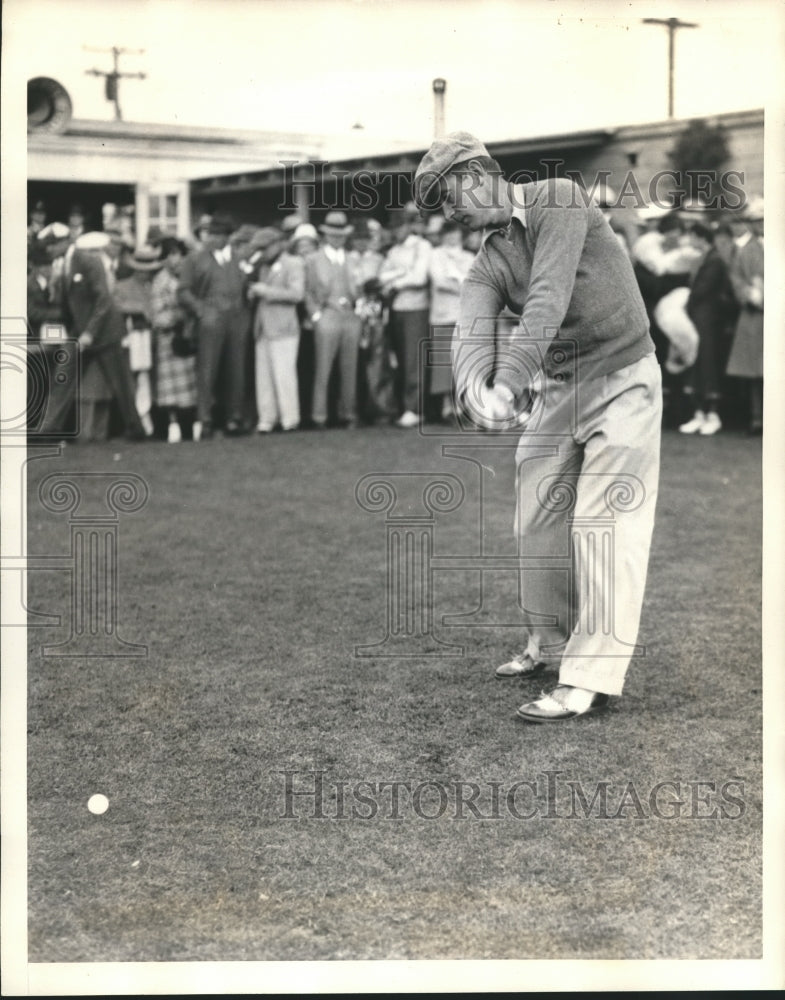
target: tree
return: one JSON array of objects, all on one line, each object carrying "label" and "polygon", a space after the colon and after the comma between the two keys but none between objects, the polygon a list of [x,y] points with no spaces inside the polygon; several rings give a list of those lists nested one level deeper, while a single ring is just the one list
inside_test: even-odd
[{"label": "tree", "polygon": [[704,119],[694,119],[686,124],[668,155],[673,168],[681,174],[681,183],[676,187],[684,193],[685,199],[711,202],[721,193],[720,172],[731,156],[724,128],[721,124],[711,124]]}]

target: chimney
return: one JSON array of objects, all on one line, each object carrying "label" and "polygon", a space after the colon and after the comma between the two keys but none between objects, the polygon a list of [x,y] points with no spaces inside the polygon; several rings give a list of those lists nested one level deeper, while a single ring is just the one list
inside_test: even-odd
[{"label": "chimney", "polygon": [[437,78],[432,81],[432,86],[434,97],[434,138],[441,138],[445,133],[445,102],[446,80],[442,78]]}]

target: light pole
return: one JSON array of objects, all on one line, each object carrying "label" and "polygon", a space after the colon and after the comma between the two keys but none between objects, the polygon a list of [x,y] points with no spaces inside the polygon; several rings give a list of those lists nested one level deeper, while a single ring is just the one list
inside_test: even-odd
[{"label": "light pole", "polygon": [[434,97],[434,138],[439,138],[445,135],[445,102],[446,80],[442,78],[437,78],[432,81],[432,86]]}]

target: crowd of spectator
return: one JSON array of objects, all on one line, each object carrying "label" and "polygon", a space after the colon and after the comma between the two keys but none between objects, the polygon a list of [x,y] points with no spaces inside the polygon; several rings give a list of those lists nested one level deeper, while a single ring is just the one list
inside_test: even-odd
[{"label": "crowd of spectator", "polygon": [[727,217],[709,221],[709,213],[697,205],[681,212],[648,213],[647,230],[635,240],[630,250],[640,288],[649,316],[658,358],[662,366],[666,413],[685,414],[688,419],[677,423],[680,433],[712,436],[721,429],[720,406],[723,386],[731,379],[741,380],[746,389],[746,423],[751,434],[763,433],[763,200],[756,197],[749,200],[744,210]]},{"label": "crowd of spectator", "polygon": [[[151,228],[144,243],[134,244],[132,218],[106,210],[101,231],[85,231],[84,213],[75,205],[66,222],[47,223],[45,206],[37,202],[31,211],[28,232],[28,316],[30,336],[45,348],[65,337],[79,345],[81,376],[52,381],[46,387],[39,434],[57,436],[76,410],[80,438],[100,441],[121,427],[130,439],[207,440],[219,431],[223,436],[392,423],[403,430],[454,419],[449,344],[457,317],[460,289],[482,237],[436,215],[423,222],[412,204],[388,214],[385,227],[377,219],[329,211],[318,228],[292,214],[272,226],[241,225],[222,212],[200,217],[189,243]],[[751,433],[762,431],[763,200],[754,199],[731,219],[713,219],[698,205],[675,211],[645,210],[632,221],[605,208],[606,217],[633,260],[664,376],[666,404],[688,411],[678,430],[708,436],[721,429],[720,396],[726,375],[746,380]],[[513,314],[499,318],[499,337],[515,325]]]}]

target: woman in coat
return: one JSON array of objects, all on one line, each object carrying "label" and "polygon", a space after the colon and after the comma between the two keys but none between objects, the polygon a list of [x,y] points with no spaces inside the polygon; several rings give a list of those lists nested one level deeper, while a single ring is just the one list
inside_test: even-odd
[{"label": "woman in coat", "polygon": [[185,318],[177,297],[180,268],[187,251],[184,243],[170,236],[162,241],[161,252],[163,267],[153,280],[151,290],[151,310],[156,352],[156,402],[159,407],[167,409],[169,418],[167,437],[168,443],[178,443],[183,439],[180,421],[182,411],[195,408],[197,401],[195,346],[185,335]]},{"label": "woman in coat", "polygon": [[750,391],[750,434],[762,434],[763,422],[763,292],[764,270],[763,229],[763,210],[762,199],[755,199],[751,204],[746,216],[753,237],[743,246],[737,250],[731,271],[731,279],[736,297],[741,309],[727,368],[727,375],[743,378],[749,381]]},{"label": "woman in coat", "polygon": [[695,409],[691,419],[679,427],[681,433],[711,436],[722,428],[718,407],[720,400],[720,384],[729,336],[733,329],[738,311],[730,278],[729,267],[733,251],[733,236],[729,227],[722,225],[713,232],[702,226],[695,226],[692,233],[693,240],[702,244],[707,252],[694,277],[687,303],[687,313],[696,328],[699,337],[697,358],[687,377],[686,390],[692,395]]}]

